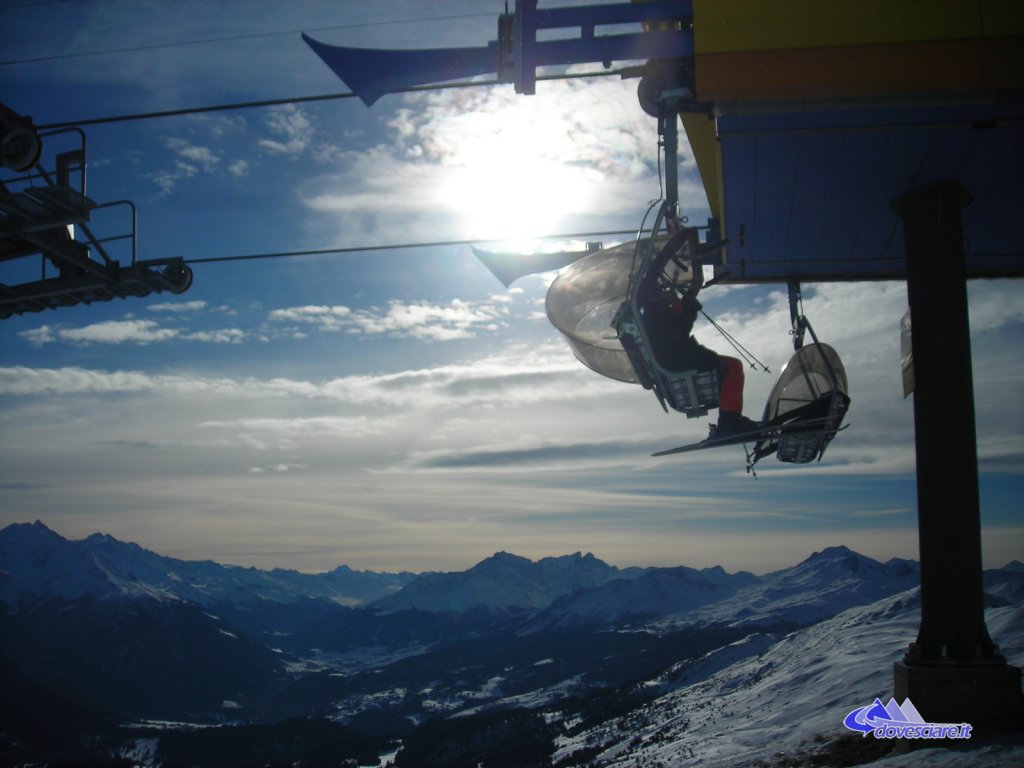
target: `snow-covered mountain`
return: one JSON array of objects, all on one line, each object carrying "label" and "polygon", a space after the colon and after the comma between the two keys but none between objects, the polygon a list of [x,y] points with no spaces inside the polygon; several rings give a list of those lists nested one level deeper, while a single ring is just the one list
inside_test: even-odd
[{"label": "snow-covered mountain", "polygon": [[785,623],[803,626],[831,617],[851,607],[868,604],[918,585],[920,581],[919,566],[915,561],[895,559],[882,563],[855,552],[844,546],[835,546],[815,553],[796,566],[767,574],[725,599],[671,619],[676,623],[698,623],[752,626],[767,626]]},{"label": "snow-covered mountain", "polygon": [[702,570],[682,566],[673,568],[652,568],[633,578],[617,578],[600,586],[581,589],[555,600],[539,615],[533,625],[534,629],[583,624],[610,624],[625,621],[639,621],[671,615],[684,615],[699,607],[724,600],[735,594],[741,588],[758,582],[758,577],[746,572],[730,574],[719,566]]},{"label": "snow-covered mountain", "polygon": [[0,651],[27,676],[69,698],[73,703],[118,716],[179,717],[188,712],[217,713],[225,702],[247,701],[280,682],[285,672],[281,647],[299,629],[353,611],[348,606],[391,593],[415,577],[411,574],[356,573],[344,567],[319,575],[277,569],[272,571],[169,558],[100,533],[72,542],[38,522],[8,526],[0,532]]},{"label": "snow-covered mountain", "polygon": [[[916,588],[843,612],[832,618],[779,638],[756,634],[678,666],[647,685],[663,693],[654,700],[608,720],[570,729],[569,734],[558,739],[554,762],[586,752],[589,766],[670,766],[833,765],[871,763],[872,755],[866,750],[856,762],[842,762],[842,753],[825,760],[821,752],[844,749],[842,719],[852,710],[892,695],[892,663],[902,657],[919,624],[920,590]],[[1024,746],[995,745],[967,755],[946,749],[916,750],[914,760],[903,756],[898,765],[1013,766],[1024,764]],[[987,609],[986,623],[1011,665],[1024,663],[1024,606],[1018,605]],[[872,744],[855,740],[851,748],[869,749]]]},{"label": "snow-covered mountain", "polygon": [[502,611],[545,608],[558,598],[576,590],[605,584],[613,579],[634,577],[643,573],[642,569],[619,569],[603,562],[589,553],[545,558],[535,562],[506,552],[499,552],[466,571],[424,575],[409,584],[398,593],[376,602],[373,607],[381,611],[417,610],[441,613],[457,613],[475,609]]},{"label": "snow-covered mountain", "polygon": [[[371,728],[375,734],[405,738],[430,722],[451,725],[452,739],[475,737],[476,720],[510,712],[531,738],[556,739],[551,764],[641,766],[832,764],[819,760],[822,750],[844,748],[842,717],[892,690],[891,664],[914,638],[919,621],[918,568],[912,561],[877,562],[843,547],[828,548],[787,569],[761,576],[712,568],[614,568],[588,553],[531,561],[502,551],[464,572],[440,574],[359,574],[342,567],[328,574],[311,575],[175,560],[100,534],[70,542],[39,523],[0,530],[0,676],[43,702],[41,684],[75,705],[118,717],[187,717],[202,721],[263,718]],[[1012,665],[1024,662],[1024,565],[1013,563],[985,573],[990,633]],[[1015,766],[1024,762],[1020,746],[984,764]],[[15,712],[19,704],[0,695],[0,749],[6,734],[3,711]],[[353,608],[378,591],[385,597]]]},{"label": "snow-covered mountain", "polygon": [[[843,547],[828,548],[793,567],[758,577],[748,573],[729,574],[719,567],[698,570],[686,567],[618,569],[587,553],[545,558],[535,562],[502,551],[463,572],[422,574],[357,572],[343,565],[328,573],[310,574],[281,569],[267,571],[208,562],[173,559],[99,533],[77,541],[66,539],[39,522],[11,525],[0,531],[0,601],[14,608],[24,599],[43,597],[78,599],[147,598],[182,601],[210,608],[283,605],[306,601],[322,601],[344,606],[371,605],[376,612],[411,610],[453,614],[475,609],[542,611],[537,626],[611,622],[643,617],[678,623],[807,624],[918,584],[919,568],[913,561],[893,560],[883,564]],[[986,577],[989,591],[1012,598],[1024,588],[1024,565],[1013,571],[1013,564]]]},{"label": "snow-covered mountain", "polygon": [[[744,572],[730,574],[719,567],[697,570],[685,567],[649,569],[631,579],[615,579],[599,586],[582,589],[557,599],[534,619],[533,629],[583,624],[644,623],[665,631],[695,624],[760,627],[803,626],[835,615],[851,607],[867,604],[919,584],[918,563],[895,559],[883,564],[840,545],[815,553],[796,566],[760,576]],[[1008,595],[1019,586],[1012,574],[1000,570],[991,572],[991,582]]]},{"label": "snow-covered mountain", "polygon": [[86,596],[102,599],[141,597],[184,601],[209,607],[227,603],[242,606],[259,602],[290,603],[302,600],[321,600],[351,606],[378,599],[397,590],[417,577],[410,573],[387,574],[354,571],[344,566],[323,574],[309,574],[280,569],[270,571],[223,565],[210,561],[187,561],[166,557],[100,533],[79,541],[67,540],[38,521],[31,524],[13,524],[0,531],[0,601],[14,607],[24,599],[42,596],[76,600]]},{"label": "snow-covered mountain", "polygon": [[1024,563],[1015,560],[1000,569],[992,569],[984,571],[983,576],[984,591],[997,602],[1002,601],[1019,604],[1024,603]]}]

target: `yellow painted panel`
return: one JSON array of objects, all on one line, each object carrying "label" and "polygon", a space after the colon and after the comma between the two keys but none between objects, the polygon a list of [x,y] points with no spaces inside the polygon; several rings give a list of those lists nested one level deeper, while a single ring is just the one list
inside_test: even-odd
[{"label": "yellow painted panel", "polygon": [[[705,53],[823,47],[973,38],[988,34],[1010,34],[996,29],[1019,23],[1024,0],[694,0],[694,30],[696,53]],[[991,22],[983,22],[987,14],[991,15]]]},{"label": "yellow painted panel", "polygon": [[717,140],[715,122],[707,114],[681,113],[682,124],[706,192],[709,208],[713,217],[720,218],[722,209],[722,186],[721,179],[720,146]]},{"label": "yellow painted panel", "polygon": [[966,40],[938,41],[862,46],[749,51],[703,54],[696,56],[696,95],[699,100],[713,102],[771,101],[801,99],[826,100],[890,98],[913,94],[928,94],[935,96],[968,92],[1011,91],[1024,88],[1024,36]]}]

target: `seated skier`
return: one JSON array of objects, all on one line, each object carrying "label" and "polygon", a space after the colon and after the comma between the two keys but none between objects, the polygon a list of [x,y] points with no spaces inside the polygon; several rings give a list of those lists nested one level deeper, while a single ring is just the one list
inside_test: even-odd
[{"label": "seated skier", "polygon": [[718,425],[711,428],[710,439],[756,430],[761,424],[742,415],[744,379],[743,363],[737,358],[721,355],[699,344],[691,334],[698,313],[702,307],[696,297],[703,283],[697,267],[694,278],[682,292],[673,287],[664,288],[658,280],[675,249],[666,247],[655,259],[639,287],[638,297],[643,310],[645,325],[654,355],[661,366],[671,371],[718,371],[720,385]]}]

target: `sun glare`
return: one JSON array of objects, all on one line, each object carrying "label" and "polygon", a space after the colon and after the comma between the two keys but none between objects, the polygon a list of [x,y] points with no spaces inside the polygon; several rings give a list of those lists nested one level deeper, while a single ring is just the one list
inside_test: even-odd
[{"label": "sun glare", "polygon": [[580,172],[523,158],[517,161],[511,158],[502,158],[483,167],[471,167],[454,170],[444,186],[444,194],[447,204],[458,211],[466,236],[473,237],[520,239],[557,232],[562,219],[577,206],[581,198],[587,195],[587,189]]},{"label": "sun glare", "polygon": [[573,162],[571,142],[564,119],[543,109],[511,109],[500,113],[478,112],[460,116],[458,141],[449,159],[438,193],[442,204],[457,214],[465,237],[516,240],[558,232],[563,221],[569,214],[585,211],[601,175],[598,170]]}]

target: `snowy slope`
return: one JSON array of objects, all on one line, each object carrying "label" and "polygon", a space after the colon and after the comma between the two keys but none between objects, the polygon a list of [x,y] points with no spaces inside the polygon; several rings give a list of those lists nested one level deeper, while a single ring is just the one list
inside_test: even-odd
[{"label": "snowy slope", "polygon": [[374,608],[384,611],[415,609],[439,613],[458,612],[479,608],[497,610],[544,608],[557,598],[578,589],[600,585],[618,577],[640,575],[641,569],[621,570],[605,563],[589,553],[545,558],[536,562],[500,551],[467,571],[425,575],[412,582],[399,592],[374,604]]},{"label": "snowy slope", "polygon": [[[817,552],[796,566],[759,577],[745,572],[730,574],[718,567],[698,571],[687,567],[647,569],[641,576],[626,580],[621,579],[563,596],[538,615],[530,629],[583,624],[609,624],[624,621],[646,620],[652,627],[665,631],[696,624],[762,627],[811,624],[858,605],[865,605],[919,584],[919,567],[914,561],[893,560],[883,564],[840,545]],[[1015,571],[991,571],[991,582],[1010,595],[1018,582]]]},{"label": "snowy slope", "polygon": [[674,623],[716,623],[751,626],[768,626],[784,622],[800,625],[807,625],[835,615],[854,606],[865,605],[918,585],[920,580],[918,563],[911,561],[895,559],[882,563],[857,553],[844,546],[836,546],[815,553],[796,566],[769,574],[726,599],[674,618]]},{"label": "snowy slope", "polygon": [[[743,766],[773,759],[780,753],[806,753],[847,733],[841,721],[851,710],[892,694],[892,662],[901,658],[919,626],[919,590],[913,589],[866,606],[853,608],[831,619],[793,633],[770,645],[760,636],[715,652],[675,673],[674,679],[657,681],[672,691],[631,713],[561,740],[556,760],[589,746],[604,747],[597,758],[612,766],[662,765],[667,766]],[[989,609],[986,615],[989,629],[1011,664],[1024,662],[1024,608],[1018,605]],[[975,754],[946,765],[1024,765],[1024,747],[989,749],[982,764]],[[915,754],[913,765],[943,764],[921,756],[933,749]]]},{"label": "snowy slope", "polygon": [[23,598],[56,597],[74,601],[88,595],[96,598],[139,597],[186,601],[208,606],[229,602],[240,606],[262,601],[286,603],[307,599],[327,600],[346,605],[353,605],[396,591],[414,578],[414,574],[376,574],[352,571],[344,567],[322,574],[307,574],[286,570],[261,571],[256,569],[222,565],[209,561],[186,561],[162,556],[131,543],[125,543],[107,535],[95,534],[83,540],[67,540],[38,521],[32,524],[14,524],[0,531],[0,601],[15,605]]},{"label": "snowy slope", "polygon": [[757,582],[757,577],[748,573],[729,574],[720,567],[698,570],[686,567],[652,568],[636,578],[616,579],[598,587],[583,589],[557,599],[537,617],[531,629],[580,624],[609,624],[627,620],[685,614],[701,606],[724,600],[733,595],[741,588]]},{"label": "snowy slope", "polygon": [[1024,563],[1015,560],[1000,569],[992,569],[984,571],[983,576],[984,589],[987,594],[996,598],[997,602],[1001,600],[1011,603],[1024,604]]}]

